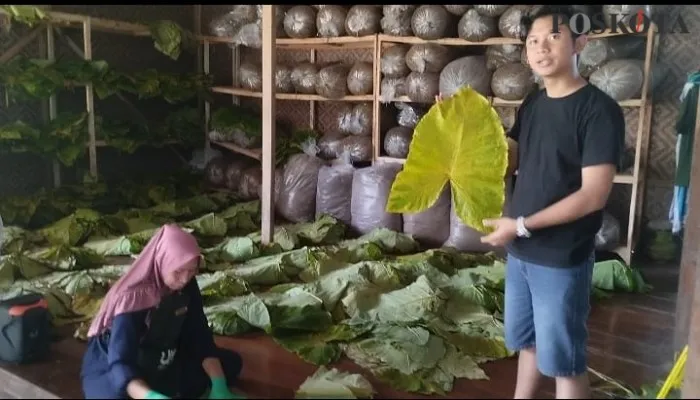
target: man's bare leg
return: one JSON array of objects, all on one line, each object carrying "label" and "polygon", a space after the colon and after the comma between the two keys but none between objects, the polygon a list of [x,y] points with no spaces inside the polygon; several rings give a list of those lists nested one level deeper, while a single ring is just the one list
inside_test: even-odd
[{"label": "man's bare leg", "polygon": [[[518,363],[518,368],[516,386],[514,397],[516,399],[532,399],[536,397],[536,392],[542,379],[542,375],[537,368],[536,353],[535,347],[528,349],[524,349],[519,352]],[[557,387],[557,394],[559,392],[558,385]]]},{"label": "man's bare leg", "polygon": [[556,399],[583,399],[590,398],[590,388],[587,372],[578,376],[572,377],[558,377],[555,379],[556,385]]}]

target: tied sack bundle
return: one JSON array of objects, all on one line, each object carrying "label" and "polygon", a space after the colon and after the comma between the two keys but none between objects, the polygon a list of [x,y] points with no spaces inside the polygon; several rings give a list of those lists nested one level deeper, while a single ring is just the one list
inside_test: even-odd
[{"label": "tied sack bundle", "polygon": [[491,81],[492,73],[488,70],[485,57],[480,55],[460,57],[449,63],[442,71],[439,76],[439,92],[445,97],[449,97],[456,93],[462,86],[469,86],[476,91],[485,96],[491,95]]},{"label": "tied sack bundle", "polygon": [[329,166],[322,166],[319,171],[318,176],[316,199],[316,216],[317,218],[324,214],[329,215],[349,225],[351,222],[351,212],[352,186],[354,171],[348,152],[343,152],[333,164]]},{"label": "tied sack bundle", "polygon": [[409,214],[403,214],[403,232],[410,235],[420,243],[431,248],[440,247],[448,238],[450,234],[450,223],[451,195],[450,186],[446,185],[440,196],[434,204],[426,210],[419,213]]},{"label": "tied sack bundle", "polygon": [[208,162],[205,168],[205,173],[206,181],[213,186],[218,187],[222,187],[225,182],[225,173],[227,165],[228,164],[226,160],[223,156],[219,156],[212,159]]},{"label": "tied sack bundle", "polygon": [[412,16],[417,6],[415,5],[383,5],[383,16],[381,19],[380,23],[383,33],[396,36],[412,36],[413,32],[411,26],[411,22]]},{"label": "tied sack bundle", "polygon": [[284,168],[283,181],[277,209],[281,216],[290,222],[297,223],[313,221],[315,217],[315,204],[319,169],[325,164],[322,160],[316,156],[318,149],[312,138],[302,144],[303,153],[292,155]]},{"label": "tied sack bundle", "polygon": [[355,170],[352,185],[351,216],[351,227],[361,234],[365,234],[377,228],[386,228],[397,232],[402,229],[401,214],[387,213],[386,206],[391,187],[402,166],[394,164],[381,164]]},{"label": "tied sack bundle", "polygon": [[[452,247],[463,252],[479,252],[484,253],[493,251],[499,253],[504,252],[504,248],[497,248],[481,242],[481,237],[486,235],[464,224],[455,213],[454,207],[451,207],[450,216],[450,233],[449,237],[443,246],[448,247]],[[510,197],[510,193],[507,189],[503,210],[505,216],[509,207]],[[511,187],[511,180],[509,177],[505,182],[506,188]]]}]

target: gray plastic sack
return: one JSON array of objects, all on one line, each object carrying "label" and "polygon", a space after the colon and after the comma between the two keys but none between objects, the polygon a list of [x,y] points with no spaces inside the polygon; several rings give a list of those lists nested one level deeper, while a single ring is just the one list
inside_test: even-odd
[{"label": "gray plastic sack", "polygon": [[339,159],[330,166],[322,166],[319,171],[318,176],[316,199],[316,217],[326,214],[331,216],[349,225],[351,222],[352,181],[353,182],[354,169],[350,161],[350,156],[348,152],[344,152],[337,158]]},{"label": "gray plastic sack", "polygon": [[351,216],[351,227],[359,233],[364,234],[378,228],[384,228],[399,232],[402,228],[401,215],[386,212],[386,206],[390,190],[396,176],[401,169],[401,165],[393,164],[381,164],[355,170],[352,185]]}]

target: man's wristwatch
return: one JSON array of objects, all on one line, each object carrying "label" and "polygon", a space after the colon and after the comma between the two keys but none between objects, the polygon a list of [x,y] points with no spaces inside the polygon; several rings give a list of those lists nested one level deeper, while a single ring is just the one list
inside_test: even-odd
[{"label": "man's wristwatch", "polygon": [[516,233],[517,237],[525,238],[529,238],[531,237],[531,233],[525,226],[524,222],[524,218],[525,217],[521,216],[516,219]]}]

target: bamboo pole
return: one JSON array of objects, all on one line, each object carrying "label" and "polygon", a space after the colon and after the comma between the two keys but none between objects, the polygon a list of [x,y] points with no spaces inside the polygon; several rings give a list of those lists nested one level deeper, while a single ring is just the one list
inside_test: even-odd
[{"label": "bamboo pole", "polygon": [[273,242],[274,232],[274,211],[275,207],[274,190],[275,146],[276,126],[275,121],[276,113],[275,94],[276,48],[275,44],[276,36],[275,9],[275,5],[263,5],[262,28],[262,116],[263,120],[262,151],[262,197],[261,202],[262,210],[262,243],[267,244]]},{"label": "bamboo pole", "polygon": [[[97,161],[96,138],[95,119],[94,98],[93,83],[89,82],[85,87],[86,99],[86,110],[88,114],[88,130],[89,140],[88,145],[90,174],[93,178],[97,178]],[[84,56],[84,60],[92,60],[92,45],[91,41],[92,19],[91,17],[85,17],[83,21],[83,34]]]},{"label": "bamboo pole", "polygon": [[[52,62],[55,61],[55,38],[52,25],[49,23],[46,27],[47,55],[47,59]],[[52,163],[53,183],[55,188],[61,187],[61,166],[57,159],[54,159]],[[57,116],[57,98],[56,94],[52,94],[49,98],[49,121],[53,121]]]}]

